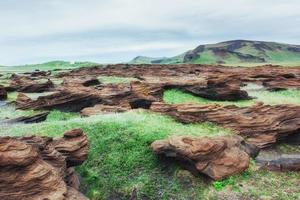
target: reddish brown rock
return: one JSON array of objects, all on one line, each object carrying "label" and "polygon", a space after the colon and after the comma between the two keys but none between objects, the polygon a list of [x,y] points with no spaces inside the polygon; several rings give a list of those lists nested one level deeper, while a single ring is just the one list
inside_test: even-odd
[{"label": "reddish brown rock", "polygon": [[300,106],[294,105],[277,105],[271,106],[260,103],[250,107],[224,106],[214,104],[206,105],[192,104],[170,105],[162,103],[153,103],[150,109],[156,112],[169,115],[184,123],[195,123],[209,121],[230,129],[242,136],[246,137],[248,141],[262,148],[274,144],[279,140],[289,135],[299,133],[300,127]]},{"label": "reddish brown rock", "polygon": [[217,137],[212,138],[208,137],[195,137],[173,136],[166,140],[159,140],[152,143],[151,147],[154,152],[159,155],[163,155],[177,160],[189,166],[187,168],[193,167],[197,171],[207,175],[215,180],[220,180],[232,175],[240,173],[248,168],[251,154],[256,156],[259,150],[253,145],[247,144],[242,138],[237,136]]},{"label": "reddish brown rock", "polygon": [[0,198],[5,200],[28,199],[70,200],[76,199],[81,200],[86,200],[86,198],[75,189],[71,187],[73,185],[66,185],[73,182],[67,179],[70,179],[68,171],[72,170],[69,167],[80,164],[87,158],[87,139],[84,135],[81,130],[76,129],[70,132],[66,132],[63,138],[54,139],[47,137],[39,137],[35,136],[25,137],[0,137]]},{"label": "reddish brown rock", "polygon": [[9,91],[28,92],[41,92],[50,91],[54,86],[53,82],[49,79],[45,79],[44,82],[39,82],[35,81],[30,78],[25,76],[21,76],[14,74],[11,77],[11,82],[9,86],[7,87]]},{"label": "reddish brown rock", "polygon": [[0,100],[5,100],[7,97],[7,92],[5,88],[5,86],[4,88],[1,84],[0,87]]}]

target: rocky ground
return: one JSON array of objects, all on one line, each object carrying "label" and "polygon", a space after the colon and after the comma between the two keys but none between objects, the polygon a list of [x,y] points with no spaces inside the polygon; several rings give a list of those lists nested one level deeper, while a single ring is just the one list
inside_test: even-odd
[{"label": "rocky ground", "polygon": [[[185,64],[181,65],[123,65],[94,66],[62,71],[40,71],[16,73],[2,73],[0,77],[0,137],[0,154],[3,168],[2,172],[12,176],[16,173],[22,173],[22,167],[36,170],[16,157],[16,164],[12,164],[15,151],[9,152],[10,146],[19,149],[36,147],[35,142],[39,141],[38,149],[27,155],[40,163],[45,162],[53,166],[59,160],[58,156],[49,158],[50,152],[45,153],[45,141],[40,136],[56,136],[70,129],[81,128],[89,140],[88,158],[77,170],[82,185],[73,186],[68,183],[67,178],[60,180],[53,178],[61,186],[55,194],[61,196],[57,198],[47,191],[46,187],[33,192],[41,197],[59,199],[68,199],[68,188],[75,188],[91,199],[298,199],[299,195],[300,173],[299,144],[300,138],[300,68],[296,67],[265,66],[248,68]],[[29,186],[24,183],[16,183],[11,180],[5,180],[5,186],[0,188],[0,197],[4,199],[17,199],[11,194],[17,192],[13,188],[21,188],[27,198],[30,193],[30,175],[26,180]],[[4,136],[21,136],[35,133],[34,140],[28,143],[27,137],[9,138]],[[69,157],[63,154],[67,167],[73,166]],[[10,171],[15,165],[20,166],[19,171]],[[39,161],[32,155],[41,154]],[[67,177],[65,169],[58,171]],[[75,164],[82,164],[85,159]],[[55,165],[56,170],[62,167]]]}]

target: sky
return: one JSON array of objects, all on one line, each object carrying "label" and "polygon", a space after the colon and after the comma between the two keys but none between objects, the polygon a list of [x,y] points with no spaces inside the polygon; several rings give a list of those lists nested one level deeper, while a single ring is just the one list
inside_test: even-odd
[{"label": "sky", "polygon": [[111,63],[126,62],[139,55],[154,57],[175,56],[199,45],[237,39],[272,41],[295,44],[300,44],[300,0],[294,0],[21,0],[0,0],[0,65],[12,65],[38,63],[54,60],[79,61],[92,61],[102,63]]}]

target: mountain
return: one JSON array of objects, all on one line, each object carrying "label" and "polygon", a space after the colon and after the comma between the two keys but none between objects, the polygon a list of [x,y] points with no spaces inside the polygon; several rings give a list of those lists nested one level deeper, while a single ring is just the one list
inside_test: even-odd
[{"label": "mountain", "polygon": [[231,41],[222,42],[215,44],[211,44],[201,45],[180,55],[172,57],[152,58],[151,57],[139,56],[133,59],[130,63],[141,64],[141,63],[148,64],[163,64],[186,63],[209,64],[231,64],[254,63],[275,63],[273,64],[288,63],[292,64],[299,63],[300,65],[300,45],[295,45],[278,43],[274,42],[255,41],[245,40],[235,40]]}]

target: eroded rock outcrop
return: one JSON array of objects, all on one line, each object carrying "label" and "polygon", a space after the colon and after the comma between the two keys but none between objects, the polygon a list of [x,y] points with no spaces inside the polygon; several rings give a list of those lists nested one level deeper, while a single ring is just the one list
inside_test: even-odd
[{"label": "eroded rock outcrop", "polygon": [[35,93],[33,92],[41,92],[50,91],[54,86],[53,82],[49,79],[46,79],[42,81],[40,79],[40,82],[32,80],[32,79],[26,76],[21,76],[14,74],[11,77],[11,82],[9,86],[6,88],[10,91],[27,92]]},{"label": "eroded rock outcrop", "polygon": [[187,166],[188,169],[194,168],[193,169],[210,177],[215,180],[219,180],[235,174],[240,173],[249,167],[250,156],[255,157],[258,153],[258,149],[256,146],[246,143],[241,137],[237,136],[211,137],[199,137],[177,136],[173,136],[165,140],[159,140],[152,143],[151,148],[156,154],[175,159]]},{"label": "eroded rock outcrop", "polygon": [[284,67],[269,65],[248,68],[246,67],[226,67],[219,65],[184,64],[168,65],[163,65],[157,64],[153,65],[145,64],[136,65],[132,64],[119,64],[117,65],[95,66],[95,67],[75,69],[69,72],[63,72],[58,75],[59,77],[97,75],[103,75],[129,77],[155,76],[160,77],[165,77],[172,76],[177,78],[190,76],[191,75],[203,78],[208,81],[215,78],[227,80],[227,84],[232,83],[243,85],[249,83],[254,83],[264,85],[268,90],[285,89],[300,89],[300,67]]},{"label": "eroded rock outcrop", "polygon": [[275,143],[279,140],[289,135],[299,133],[300,129],[300,106],[294,105],[276,105],[272,106],[259,103],[250,107],[224,106],[214,104],[204,105],[190,104],[172,105],[161,103],[153,103],[150,110],[168,115],[169,115],[184,123],[195,123],[209,121],[230,129],[240,135],[245,137],[250,142],[262,148],[269,146]]},{"label": "eroded rock outcrop", "polygon": [[64,137],[55,139],[48,137],[29,136],[25,137],[0,137],[0,198],[4,200],[14,200],[19,199],[30,200],[37,199],[60,200],[72,200],[74,199],[83,200],[87,199],[75,189],[72,186],[70,179],[68,171],[74,166],[82,164],[87,157],[88,149],[88,143],[87,138],[80,129],[75,129],[65,133]]}]

